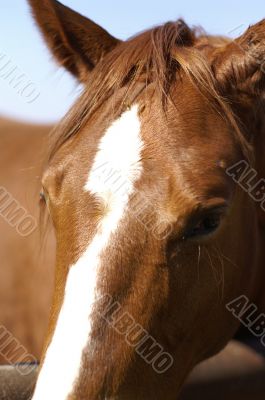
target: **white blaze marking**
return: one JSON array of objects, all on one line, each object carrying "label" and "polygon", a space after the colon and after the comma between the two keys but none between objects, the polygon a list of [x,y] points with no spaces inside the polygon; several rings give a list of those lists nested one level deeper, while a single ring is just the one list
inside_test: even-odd
[{"label": "white blaze marking", "polygon": [[[129,197],[133,193],[135,181],[141,176],[141,152],[142,144],[140,136],[140,123],[137,106],[133,106],[131,110],[127,111],[109,127],[102,139],[86,184],[84,189],[95,195],[106,203],[107,211],[99,225],[98,229],[92,241],[83,255],[70,269],[67,280],[64,301],[59,316],[55,332],[45,357],[44,363],[39,376],[34,395],[32,400],[45,400],[50,399],[65,400],[71,393],[80,371],[83,351],[89,343],[89,338],[91,330],[91,311],[97,295],[96,291],[101,252],[108,246],[111,234],[115,232],[125,212]],[[123,181],[126,179],[126,191],[123,185],[122,190],[113,190],[113,182],[104,178],[100,180],[100,172],[101,168],[121,172]]]}]

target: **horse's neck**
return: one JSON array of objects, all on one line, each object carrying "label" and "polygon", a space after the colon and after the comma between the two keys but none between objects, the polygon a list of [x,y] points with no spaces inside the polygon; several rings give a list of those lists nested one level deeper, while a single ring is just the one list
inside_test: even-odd
[{"label": "horse's neck", "polygon": [[[260,310],[260,311],[265,313],[265,212],[262,207],[260,203],[256,203],[258,223],[259,226],[258,239],[259,242],[257,246],[259,250],[257,275],[256,277],[257,287],[257,291],[256,304]],[[252,134],[254,134],[255,162],[255,167],[257,174],[257,181],[261,179],[265,179],[265,112],[262,112],[265,108],[265,101],[261,108],[261,112],[259,114],[259,117],[255,124]]]},{"label": "horse's neck", "polygon": [[[255,158],[254,169],[256,170],[257,174],[254,184],[256,184],[261,179],[265,179],[265,120],[265,111],[264,113],[265,105],[264,101],[261,106],[257,107],[257,116],[254,121],[252,121],[250,134],[253,136],[254,140],[253,142],[255,154]],[[260,205],[260,203],[257,203],[257,210],[259,222],[261,226],[265,229],[265,212]]]}]

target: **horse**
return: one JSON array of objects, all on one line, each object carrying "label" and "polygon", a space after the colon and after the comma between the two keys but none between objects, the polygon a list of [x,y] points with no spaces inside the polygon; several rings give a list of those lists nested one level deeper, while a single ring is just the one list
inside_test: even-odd
[{"label": "horse", "polygon": [[33,400],[52,399],[91,399],[144,400],[177,399],[186,378],[195,365],[219,352],[235,334],[240,323],[227,306],[242,295],[264,312],[263,269],[264,214],[257,198],[265,191],[262,185],[253,188],[252,196],[236,182],[239,166],[247,164],[261,177],[264,171],[264,119],[263,115],[264,91],[263,59],[265,52],[265,20],[252,26],[236,40],[212,37],[180,20],[153,28],[124,41],[115,38],[97,24],[55,0],[29,0],[33,15],[47,44],[58,63],[64,67],[84,85],[83,93],[52,134],[46,165],[42,178],[42,202],[53,223],[57,243],[55,281],[51,312]]},{"label": "horse", "polygon": [[44,154],[47,147],[48,135],[52,127],[14,121],[4,118],[0,118],[0,145],[2,150],[0,164],[0,258],[1,262],[0,275],[0,364],[39,360],[43,344],[45,331],[48,325],[48,318],[53,286],[53,268],[55,257],[55,243],[52,231],[51,230],[43,246],[39,228],[39,195]]}]

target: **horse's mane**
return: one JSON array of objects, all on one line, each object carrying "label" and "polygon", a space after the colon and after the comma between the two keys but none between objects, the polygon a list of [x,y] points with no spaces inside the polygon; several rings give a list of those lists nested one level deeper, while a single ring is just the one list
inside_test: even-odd
[{"label": "horse's mane", "polygon": [[237,139],[242,145],[244,153],[248,152],[248,145],[241,132],[229,104],[220,94],[216,88],[216,83],[209,63],[201,48],[205,46],[212,47],[218,47],[226,44],[228,40],[224,38],[208,36],[196,29],[191,29],[181,20],[174,22],[169,22],[163,25],[144,32],[126,41],[122,42],[103,59],[90,74],[85,88],[80,98],[67,115],[56,128],[52,134],[50,153],[50,159],[59,147],[76,134],[100,106],[116,91],[126,86],[127,90],[124,96],[124,103],[126,98],[141,79],[148,85],[152,81],[161,99],[162,104],[166,105],[169,98],[170,88],[172,84],[182,72],[186,75],[207,99],[218,108],[221,115],[233,126]]}]

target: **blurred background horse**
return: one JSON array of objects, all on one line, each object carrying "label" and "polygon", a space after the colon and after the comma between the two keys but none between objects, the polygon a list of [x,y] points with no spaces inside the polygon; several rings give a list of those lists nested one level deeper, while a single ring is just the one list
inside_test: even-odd
[{"label": "blurred background horse", "polygon": [[[45,126],[25,124],[1,118],[0,123],[0,146],[1,150],[0,167],[0,186],[15,199],[17,203],[13,202],[8,211],[10,220],[16,217],[16,212],[20,206],[27,210],[28,214],[36,220],[38,227],[28,235],[23,236],[8,222],[7,218],[0,217],[0,325],[5,327],[16,340],[24,346],[28,352],[39,358],[44,334],[47,327],[47,322],[52,285],[54,258],[54,239],[51,231],[45,243],[41,244],[41,233],[39,227],[39,208],[38,203],[40,188],[40,180],[43,158],[45,154],[46,144],[51,126]],[[15,353],[16,349],[15,341],[9,350],[9,357],[4,351],[0,351],[0,363],[4,364],[8,362],[7,358],[11,357],[13,362],[19,361],[21,355]],[[0,196],[0,213],[4,213],[5,198]],[[6,337],[1,335],[2,345]]]}]

